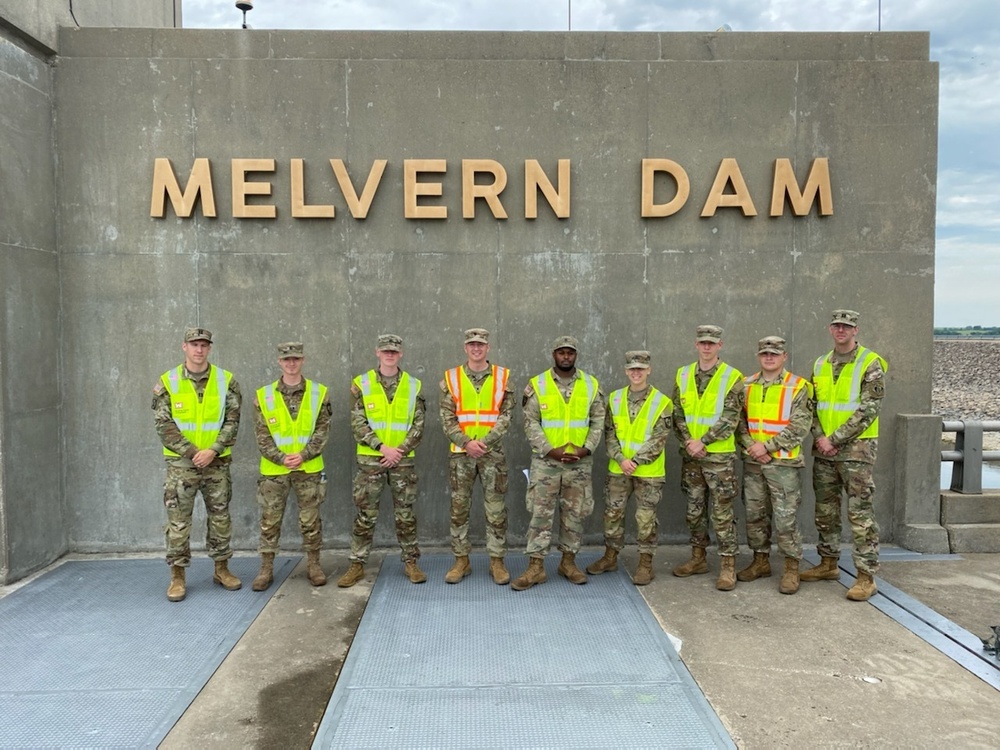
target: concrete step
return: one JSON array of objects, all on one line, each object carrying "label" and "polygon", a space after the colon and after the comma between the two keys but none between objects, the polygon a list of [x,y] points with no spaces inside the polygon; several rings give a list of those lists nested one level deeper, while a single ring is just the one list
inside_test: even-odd
[{"label": "concrete step", "polygon": [[957,524],[945,525],[949,537],[949,541],[952,553],[993,553],[1000,552],[1000,523],[982,523],[980,524]]},{"label": "concrete step", "polygon": [[941,493],[941,521],[942,525],[983,524],[1000,524],[1000,493],[991,492],[978,495],[970,495],[947,491]]}]

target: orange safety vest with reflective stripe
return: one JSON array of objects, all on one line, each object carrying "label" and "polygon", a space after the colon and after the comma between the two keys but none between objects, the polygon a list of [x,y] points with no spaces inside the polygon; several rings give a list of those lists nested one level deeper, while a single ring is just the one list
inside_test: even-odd
[{"label": "orange safety vest with reflective stripe", "polygon": [[[622,452],[626,459],[632,459],[650,438],[656,423],[665,410],[672,407],[672,400],[652,386],[633,422],[630,418],[628,404],[628,387],[613,392],[609,400],[609,407],[613,417],[616,433],[621,446]],[[652,463],[638,465],[632,475],[636,477],[657,478],[665,477],[665,454],[662,450]],[[620,475],[624,473],[617,461],[610,458],[608,468],[610,473]]]},{"label": "orange safety vest with reflective stripe", "polygon": [[[303,396],[296,419],[292,418],[282,394],[277,388],[277,381],[257,390],[257,399],[262,415],[277,448],[284,454],[300,453],[308,444],[313,434],[320,408],[327,391],[327,386],[305,379]],[[267,476],[287,475],[292,471],[282,464],[277,464],[262,456],[260,463],[260,474]],[[321,472],[324,468],[323,456],[321,454],[301,464],[299,470],[310,474]]]},{"label": "orange safety vest with reflective stripe", "polygon": [[[746,400],[745,405],[749,435],[757,442],[765,443],[779,434],[790,424],[793,400],[804,387],[811,387],[806,379],[786,371],[780,383],[772,383],[765,388],[760,382],[750,382],[760,376],[760,372],[745,380],[746,390]],[[798,457],[802,448],[798,444],[794,449],[773,451],[769,454],[776,459],[793,459]]]},{"label": "orange safety vest with reflective stripe", "polygon": [[[817,416],[825,435],[829,436],[845,423],[860,406],[861,385],[864,374],[868,368],[876,359],[880,362],[884,372],[888,372],[888,362],[876,353],[859,345],[854,361],[844,365],[838,378],[834,381],[831,359],[833,351],[816,359],[813,370],[813,383],[815,388]],[[879,421],[877,417],[858,437],[858,439],[870,439],[878,437]]]},{"label": "orange safety vest with reflective stripe", "polygon": [[[416,400],[421,388],[421,380],[412,377],[405,371],[401,372],[400,379],[392,402],[390,403],[374,369],[355,377],[353,383],[361,391],[366,416],[370,426],[382,442],[391,447],[398,447],[403,443],[415,417]],[[381,456],[380,452],[362,443],[357,443],[357,455]],[[411,451],[408,456],[412,457],[415,451]]]},{"label": "orange safety vest with reflective stripe", "polygon": [[[692,438],[699,439],[706,434],[722,415],[725,399],[732,388],[742,377],[741,373],[733,367],[721,362],[702,395],[698,396],[696,374],[697,362],[679,369],[676,378],[687,425]],[[735,441],[734,434],[730,434],[726,439],[713,442],[706,446],[706,451],[710,453],[735,452]]]},{"label": "orange safety vest with reflective stripe", "polygon": [[557,448],[571,443],[577,446],[583,447],[588,437],[590,426],[589,410],[598,393],[599,388],[597,379],[579,369],[569,400],[564,399],[554,380],[551,370],[546,371],[530,380],[531,384],[539,400],[539,405],[542,430],[550,444]]},{"label": "orange safety vest with reflective stripe", "polygon": [[[459,366],[445,371],[445,381],[449,392],[455,403],[455,412],[460,428],[472,440],[481,440],[495,427],[509,377],[509,369],[492,364],[490,374],[485,378],[478,392],[465,371],[464,366]],[[452,443],[451,453],[465,453],[465,449]]]},{"label": "orange safety vest with reflective stripe", "polygon": [[[199,450],[210,448],[216,441],[225,419],[226,396],[233,373],[211,365],[207,384],[200,400],[192,380],[184,376],[184,365],[161,374],[161,381],[170,394],[171,417],[186,439]],[[180,457],[177,453],[164,447],[163,454],[169,457]],[[226,456],[231,454],[231,449],[227,446],[220,455]]]}]

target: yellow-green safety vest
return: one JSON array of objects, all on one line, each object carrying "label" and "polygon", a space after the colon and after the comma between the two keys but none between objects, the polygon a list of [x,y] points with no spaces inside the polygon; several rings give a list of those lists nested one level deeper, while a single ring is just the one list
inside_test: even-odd
[{"label": "yellow-green safety vest", "polygon": [[[885,359],[873,351],[859,345],[854,361],[845,364],[838,378],[834,381],[831,359],[833,350],[815,361],[813,371],[813,383],[815,388],[817,416],[824,433],[828,437],[847,421],[860,405],[861,385],[864,374],[872,363],[876,360],[880,362],[884,372],[888,372],[888,364]],[[858,437],[858,439],[870,439],[878,437],[879,421],[877,417]]]},{"label": "yellow-green safety vest", "polygon": [[[702,395],[698,396],[696,373],[698,362],[679,369],[676,379],[688,429],[692,438],[700,439],[717,423],[723,412],[725,398],[732,388],[743,376],[738,370],[721,362]],[[726,439],[713,442],[705,446],[708,453],[720,453],[735,452],[735,438],[732,432]]]},{"label": "yellow-green safety vest", "polygon": [[[765,388],[760,382],[750,382],[760,376],[760,372],[745,380],[746,390],[746,401],[745,405],[749,435],[756,441],[763,443],[780,434],[790,424],[793,400],[804,387],[811,388],[807,380],[786,371],[780,383],[774,383]],[[776,459],[793,459],[798,457],[802,448],[798,444],[794,449],[773,451],[769,454]]]},{"label": "yellow-green safety vest", "polygon": [[539,400],[541,427],[546,438],[552,446],[558,448],[570,443],[580,447],[585,445],[590,429],[589,410],[598,393],[599,387],[596,378],[579,370],[568,402],[564,399],[555,382],[550,369],[543,374],[533,377],[530,382]]},{"label": "yellow-green safety vest", "polygon": [[[472,440],[482,440],[496,425],[509,376],[509,369],[492,364],[490,374],[484,380],[478,393],[465,371],[464,366],[459,366],[445,371],[445,381],[449,392],[455,403],[455,413],[460,427],[465,435]],[[463,448],[452,443],[450,447],[452,453],[466,453]]]},{"label": "yellow-green safety vest", "polygon": [[[665,410],[672,409],[672,400],[651,385],[650,391],[636,416],[635,421],[631,421],[628,405],[628,387],[612,392],[609,403],[617,435],[624,457],[631,460],[650,438],[655,425]],[[655,478],[665,477],[665,455],[662,450],[652,463],[638,465],[632,475],[636,477]],[[619,463],[611,458],[608,468],[609,472],[620,475],[624,473]]]},{"label": "yellow-green safety vest", "polygon": [[[373,369],[354,378],[353,383],[361,391],[365,412],[369,425],[383,443],[391,447],[399,447],[404,441],[414,419],[417,399],[421,389],[421,381],[402,370],[392,403],[389,402],[375,370]],[[381,456],[380,452],[362,443],[357,443],[357,455]],[[413,450],[407,456],[414,456]]]},{"label": "yellow-green safety vest", "polygon": [[[321,405],[327,393],[327,386],[305,379],[303,396],[297,417],[293,420],[282,395],[277,388],[278,381],[262,387],[257,392],[257,400],[266,425],[278,449],[285,454],[300,453],[308,444],[313,434]],[[260,463],[260,474],[267,476],[276,476],[290,474],[291,470],[262,456]],[[321,472],[324,468],[323,456],[321,454],[301,464],[298,470],[309,474]]]},{"label": "yellow-green safety vest", "polygon": [[[216,441],[225,419],[226,396],[233,373],[211,365],[207,384],[200,401],[192,380],[184,376],[184,365],[161,374],[161,382],[170,394],[171,417],[185,438],[199,450],[210,448]],[[177,453],[165,447],[162,454],[169,457],[180,457]],[[227,446],[220,455],[225,456],[232,454]]]}]

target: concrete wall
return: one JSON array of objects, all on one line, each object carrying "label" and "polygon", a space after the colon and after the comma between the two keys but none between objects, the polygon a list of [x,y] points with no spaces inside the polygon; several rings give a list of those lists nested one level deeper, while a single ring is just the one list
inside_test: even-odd
[{"label": "concrete wall", "polygon": [[[56,46],[57,24],[73,23],[69,2],[0,0],[0,223],[0,275],[5,293],[0,311],[0,584],[14,580],[54,560],[67,550],[70,530],[63,487],[63,440],[60,377],[61,303],[60,264],[57,243],[58,208],[55,186],[56,159],[54,89],[51,52]],[[180,1],[106,2],[76,0],[73,6],[80,24],[127,24],[129,18],[143,25],[164,25]]]},{"label": "concrete wall", "polygon": [[[179,361],[183,326],[198,323],[217,332],[213,361],[234,371],[248,397],[246,418],[235,453],[235,544],[254,548],[256,455],[249,418],[250,392],[276,375],[273,344],[295,337],[307,342],[307,373],[333,387],[336,428],[327,455],[331,491],[324,512],[327,545],[348,544],[352,458],[346,399],[350,376],[373,365],[374,336],[392,330],[406,339],[405,367],[424,380],[431,414],[421,451],[420,536],[426,545],[447,542],[446,446],[435,411],[440,372],[462,359],[461,329],[478,324],[494,331],[493,359],[511,367],[519,387],[550,363],[548,342],[564,331],[581,337],[580,363],[610,389],[623,385],[623,351],[646,346],[655,355],[654,383],[667,390],[676,368],[694,359],[693,326],[704,321],[724,325],[727,360],[750,373],[755,367],[754,344],[763,334],[780,333],[790,341],[793,369],[806,373],[813,358],[831,347],[826,330],[830,308],[849,307],[863,311],[862,340],[892,361],[885,413],[929,411],[936,159],[937,64],[928,62],[927,34],[545,34],[64,30],[57,81],[58,192],[62,270],[65,479],[72,547],[88,551],[160,547],[162,464],[148,406],[156,376]],[[211,158],[219,218],[149,218],[153,160],[169,157],[183,184],[196,157]],[[791,158],[801,181],[814,157],[830,158],[835,214],[768,218],[774,160]],[[678,214],[661,220],[640,218],[640,162],[644,157],[675,159],[690,175],[692,197]],[[537,158],[553,180],[559,157],[572,160],[572,215],[561,221],[542,203],[537,221],[523,219],[523,160]],[[461,159],[494,158],[506,167],[510,179],[502,198],[510,217],[499,222],[479,203],[474,221],[461,218]],[[233,219],[229,174],[231,158],[276,158],[272,189],[272,196],[247,201],[277,205],[277,219]],[[448,220],[404,220],[403,159],[444,158],[443,198],[423,201],[448,207]],[[723,157],[736,157],[760,215],[750,219],[732,207],[704,220],[698,216]],[[389,164],[366,221],[352,219],[327,162],[343,158],[359,190],[375,158]],[[523,539],[526,449],[519,420],[507,444],[513,469],[510,496],[512,538]],[[887,538],[893,533],[893,419],[887,418],[878,473],[878,512]],[[289,159],[305,158],[307,203],[334,204],[336,220],[291,218]],[[661,516],[664,539],[686,537],[674,444]],[[588,537],[600,541],[600,501]],[[393,542],[388,518],[379,526],[379,541]],[[811,496],[801,526],[812,534]],[[656,189],[663,202],[673,189],[667,180]],[[299,540],[288,517],[286,543]]]}]

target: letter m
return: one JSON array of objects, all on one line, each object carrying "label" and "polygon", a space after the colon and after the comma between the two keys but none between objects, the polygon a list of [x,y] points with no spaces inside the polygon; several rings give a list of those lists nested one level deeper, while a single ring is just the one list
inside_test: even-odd
[{"label": "letter m", "polygon": [[205,217],[216,217],[216,211],[209,159],[205,158],[195,158],[190,175],[183,194],[169,159],[165,158],[155,158],[150,211],[150,216],[156,218],[164,218],[166,198],[168,195],[177,217],[185,218],[190,217],[200,194],[202,201],[202,212]]},{"label": "letter m", "polygon": [[800,193],[790,159],[780,158],[775,161],[770,217],[783,216],[786,195],[795,216],[807,216],[818,195],[819,214],[823,216],[833,215],[833,206],[828,158],[823,157],[814,159],[804,188]]}]

